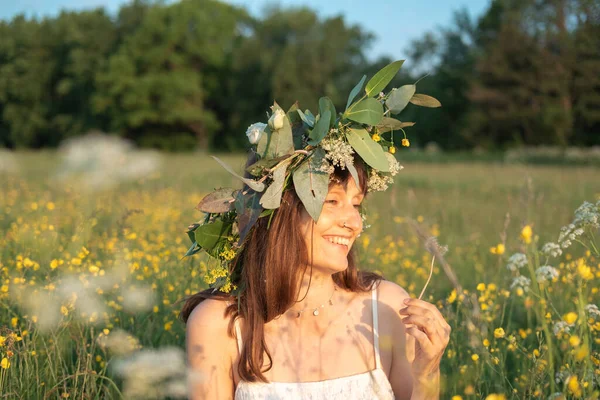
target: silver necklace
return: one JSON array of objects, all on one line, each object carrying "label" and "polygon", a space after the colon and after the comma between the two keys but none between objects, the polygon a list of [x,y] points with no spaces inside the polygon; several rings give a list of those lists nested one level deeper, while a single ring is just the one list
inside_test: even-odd
[{"label": "silver necklace", "polygon": [[318,316],[320,312],[319,311],[320,308],[324,308],[327,304],[329,305],[333,305],[332,299],[334,295],[337,290],[337,286],[335,284],[334,286],[334,290],[331,295],[327,303],[321,305],[317,307],[311,307],[305,308],[301,310],[296,310],[290,309],[290,311],[297,313],[296,318],[300,318],[303,312],[307,311],[308,310],[313,310],[312,313],[313,316]]}]

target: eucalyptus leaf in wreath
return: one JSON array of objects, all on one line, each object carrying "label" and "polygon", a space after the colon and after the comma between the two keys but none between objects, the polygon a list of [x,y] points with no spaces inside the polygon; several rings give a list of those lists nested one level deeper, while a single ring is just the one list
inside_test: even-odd
[{"label": "eucalyptus leaf in wreath", "polygon": [[188,226],[187,234],[189,238],[193,244],[196,244],[195,234],[195,230],[202,224],[196,223],[195,223]]},{"label": "eucalyptus leaf in wreath", "polygon": [[260,203],[260,193],[251,190],[246,193],[239,192],[235,202],[235,208],[238,215],[238,220],[239,238],[238,245],[241,245],[247,235],[252,227],[258,219],[263,209]]},{"label": "eucalyptus leaf in wreath", "polygon": [[404,60],[399,60],[389,64],[376,73],[369,81],[366,86],[365,90],[367,97],[373,97],[378,95],[391,81],[395,76],[403,64]]},{"label": "eucalyptus leaf in wreath", "polygon": [[416,105],[425,107],[434,108],[441,107],[441,103],[435,98],[434,97],[423,94],[414,94],[410,100],[411,103]]},{"label": "eucalyptus leaf in wreath", "polygon": [[386,105],[392,114],[397,114],[401,112],[408,104],[410,100],[414,95],[417,87],[413,84],[409,84],[400,87],[392,89],[386,101]]},{"label": "eucalyptus leaf in wreath", "polygon": [[256,181],[251,179],[245,178],[234,172],[234,170],[216,156],[210,156],[213,158],[225,169],[231,174],[246,184],[247,186],[258,192],[264,191],[265,187],[264,183]]},{"label": "eucalyptus leaf in wreath", "polygon": [[362,90],[364,83],[366,79],[366,75],[363,75],[362,79],[359,82],[351,91],[348,98],[346,106],[346,110],[347,109],[353,101],[361,90]]},{"label": "eucalyptus leaf in wreath", "polygon": [[398,120],[394,118],[387,117],[383,117],[381,121],[377,126],[379,133],[385,133],[389,131],[395,130],[399,130],[405,127],[409,127],[415,125],[415,122],[403,122]]},{"label": "eucalyptus leaf in wreath", "polygon": [[335,125],[336,119],[337,116],[335,107],[332,101],[327,97],[321,97],[319,100],[319,113],[324,116],[325,111],[329,111],[330,119],[328,128],[332,127]]},{"label": "eucalyptus leaf in wreath", "polygon": [[303,145],[302,139],[306,132],[306,127],[300,115],[301,111],[298,108],[298,102],[296,102],[287,110],[287,115],[291,125],[293,139],[294,149],[302,149]]},{"label": "eucalyptus leaf in wreath", "polygon": [[308,117],[309,116],[305,113],[301,111],[303,110],[298,109],[297,112],[301,118],[309,127],[313,128],[315,123],[315,120]]},{"label": "eucalyptus leaf in wreath", "polygon": [[352,160],[349,160],[345,165],[348,170],[353,178],[355,182],[357,188],[360,188],[360,183],[358,175],[358,171],[356,169]]},{"label": "eucalyptus leaf in wreath", "polygon": [[273,172],[273,181],[265,191],[260,200],[260,204],[266,209],[275,209],[279,207],[281,202],[282,194],[284,188],[286,169],[289,164],[292,160],[287,160],[282,163],[276,167],[276,168]]},{"label": "eucalyptus leaf in wreath", "polygon": [[347,140],[352,147],[361,157],[371,167],[383,172],[389,172],[389,165],[385,156],[385,152],[380,145],[371,138],[365,129],[358,129],[352,128],[347,133]]},{"label": "eucalyptus leaf in wreath", "polygon": [[288,154],[280,157],[272,158],[264,158],[257,161],[246,168],[246,171],[250,174],[254,176],[263,176],[266,169],[269,169],[276,165],[281,161],[291,156]]},{"label": "eucalyptus leaf in wreath", "polygon": [[325,151],[321,148],[317,148],[307,160],[306,160],[294,171],[292,176],[295,190],[307,211],[314,221],[318,221],[323,205],[325,199],[328,192],[329,182],[329,174],[321,170],[323,164],[323,160],[325,156]]},{"label": "eucalyptus leaf in wreath", "polygon": [[347,109],[343,116],[348,119],[360,123],[370,125],[377,125],[383,117],[383,105],[377,100],[373,98],[366,98],[354,104],[348,109]]},{"label": "eucalyptus leaf in wreath", "polygon": [[321,116],[315,125],[315,126],[309,135],[309,139],[308,143],[313,146],[317,146],[329,131],[330,115],[330,111],[326,110]]},{"label": "eucalyptus leaf in wreath", "polygon": [[195,240],[199,246],[213,256],[212,252],[220,241],[226,239],[231,230],[231,223],[225,223],[222,219],[218,219],[213,222],[201,225],[195,230]]},{"label": "eucalyptus leaf in wreath", "polygon": [[222,188],[214,191],[204,197],[196,207],[197,210],[207,213],[222,213],[230,211],[233,209],[233,202],[234,198],[233,195],[234,189],[228,188]]}]

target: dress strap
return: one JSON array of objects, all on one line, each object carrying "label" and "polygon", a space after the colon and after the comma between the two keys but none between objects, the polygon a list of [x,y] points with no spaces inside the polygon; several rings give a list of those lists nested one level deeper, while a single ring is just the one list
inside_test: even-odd
[{"label": "dress strap", "polygon": [[236,333],[237,345],[239,353],[240,355],[242,351],[242,345],[243,345],[242,341],[241,330],[239,324],[239,318],[236,318],[234,321],[235,331]]},{"label": "dress strap", "polygon": [[377,294],[377,289],[373,287],[372,292],[372,297],[373,319],[373,336],[375,356],[376,368],[377,369],[381,368],[380,352],[379,343],[378,320]]}]

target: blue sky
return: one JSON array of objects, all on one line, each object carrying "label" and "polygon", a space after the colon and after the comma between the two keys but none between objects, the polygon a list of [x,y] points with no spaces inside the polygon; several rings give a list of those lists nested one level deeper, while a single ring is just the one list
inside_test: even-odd
[{"label": "blue sky", "polygon": [[[382,55],[388,55],[395,59],[406,59],[406,50],[412,39],[420,38],[425,32],[451,24],[453,12],[464,7],[468,10],[472,17],[479,17],[488,7],[491,0],[359,0],[224,0],[229,3],[244,6],[254,15],[259,15],[267,4],[278,4],[283,7],[292,6],[307,6],[317,11],[320,16],[327,17],[342,14],[347,22],[360,25],[366,30],[375,34],[377,38],[367,53],[369,58],[374,59]],[[0,19],[11,19],[15,14],[24,13],[30,17],[35,16],[40,17],[57,15],[61,9],[76,10],[104,7],[111,13],[115,13],[121,4],[127,2],[122,0],[0,0]]]}]

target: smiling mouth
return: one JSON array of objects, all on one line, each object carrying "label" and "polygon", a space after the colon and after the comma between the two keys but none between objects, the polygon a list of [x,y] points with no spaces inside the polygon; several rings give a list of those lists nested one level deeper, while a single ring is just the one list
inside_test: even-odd
[{"label": "smiling mouth", "polygon": [[346,251],[351,247],[344,244],[340,244],[336,243],[330,241],[325,238],[324,238],[326,242],[333,246],[343,250]]},{"label": "smiling mouth", "polygon": [[351,242],[351,240],[347,238],[339,237],[333,237],[329,236],[331,237],[324,237],[325,240],[334,245],[343,249],[348,250]]}]

